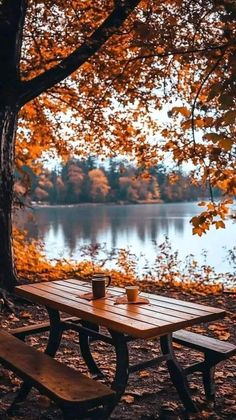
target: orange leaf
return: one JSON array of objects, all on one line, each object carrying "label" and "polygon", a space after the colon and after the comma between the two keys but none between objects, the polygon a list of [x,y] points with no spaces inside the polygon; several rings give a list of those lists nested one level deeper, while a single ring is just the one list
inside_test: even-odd
[{"label": "orange leaf", "polygon": [[143,378],[148,377],[150,376],[150,372],[146,370],[143,370],[139,372],[139,376]]},{"label": "orange leaf", "polygon": [[123,396],[122,396],[121,400],[127,402],[125,403],[132,404],[134,401],[134,397],[131,395],[125,395]]}]

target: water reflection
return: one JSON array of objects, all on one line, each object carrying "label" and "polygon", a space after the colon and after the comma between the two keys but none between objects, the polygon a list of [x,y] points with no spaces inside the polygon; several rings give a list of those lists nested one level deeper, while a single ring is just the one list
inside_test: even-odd
[{"label": "water reflection", "polygon": [[229,248],[235,246],[236,224],[231,221],[227,221],[230,229],[218,231],[212,230],[205,236],[201,238],[192,235],[189,221],[193,215],[199,213],[199,207],[192,203],[179,203],[177,204],[129,205],[125,206],[113,205],[90,205],[66,207],[50,207],[36,208],[22,212],[18,212],[16,219],[17,224],[28,229],[29,237],[43,240],[45,244],[45,253],[50,258],[78,258],[81,246],[93,243],[106,243],[107,249],[130,247],[132,251],[138,255],[142,251],[150,262],[154,261],[156,252],[153,243],[162,243],[167,234],[174,249],[178,250],[181,258],[191,253],[201,260],[201,251],[205,248],[208,252],[208,262],[221,272],[229,268],[227,262],[223,260],[223,253],[219,259],[219,251],[224,245]]}]

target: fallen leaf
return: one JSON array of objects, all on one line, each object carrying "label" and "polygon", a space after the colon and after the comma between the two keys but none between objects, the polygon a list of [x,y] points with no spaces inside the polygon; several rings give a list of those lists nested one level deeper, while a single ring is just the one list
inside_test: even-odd
[{"label": "fallen leaf", "polygon": [[183,347],[181,345],[177,343],[173,343],[173,348],[177,349],[181,349]]},{"label": "fallen leaf", "polygon": [[131,395],[124,395],[123,397],[122,395],[121,401],[123,401],[129,404],[132,404],[134,401],[134,397]]},{"label": "fallen leaf", "polygon": [[20,315],[21,318],[31,318],[31,314],[30,313],[25,311],[26,312],[21,312]]},{"label": "fallen leaf", "polygon": [[223,332],[218,335],[218,336],[220,340],[225,341],[229,339],[230,335],[230,333],[228,332]]},{"label": "fallen leaf", "polygon": [[139,376],[143,378],[148,377],[150,376],[150,372],[146,370],[143,370],[139,372]]}]

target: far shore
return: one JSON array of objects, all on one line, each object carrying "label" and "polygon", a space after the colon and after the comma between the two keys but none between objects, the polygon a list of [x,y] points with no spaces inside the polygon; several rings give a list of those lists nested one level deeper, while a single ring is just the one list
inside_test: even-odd
[{"label": "far shore", "polygon": [[128,205],[149,204],[162,204],[165,202],[162,200],[138,200],[140,201],[132,202],[125,201],[111,202],[96,202],[98,203],[92,202],[87,202],[71,204],[54,204],[38,202],[33,202],[28,205],[31,207],[71,207],[94,206],[115,205]]}]

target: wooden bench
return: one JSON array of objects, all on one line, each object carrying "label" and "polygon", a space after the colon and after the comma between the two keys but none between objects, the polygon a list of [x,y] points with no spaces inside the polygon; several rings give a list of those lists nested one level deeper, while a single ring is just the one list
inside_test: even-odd
[{"label": "wooden bench", "polygon": [[116,397],[115,392],[103,384],[90,378],[75,370],[61,363],[47,355],[26,344],[22,341],[4,330],[0,330],[0,363],[14,372],[26,383],[26,389],[22,391],[23,387],[13,402],[9,411],[14,411],[16,404],[24,400],[30,389],[33,386],[56,402],[63,412],[64,419],[68,420],[90,415],[100,419],[107,418],[116,404]]},{"label": "wooden bench", "polygon": [[210,400],[215,400],[215,389],[214,376],[215,366],[220,362],[227,359],[236,354],[236,347],[233,343],[226,342],[199,334],[184,330],[180,330],[173,333],[173,341],[179,344],[198,351],[204,353],[204,361],[191,365],[184,370],[187,375],[198,371],[202,372],[203,378],[203,382],[206,398]]},{"label": "wooden bench", "polygon": [[[10,333],[16,337],[21,339],[23,340],[28,336],[37,334],[51,330],[50,329],[50,322],[48,321],[46,322],[36,323],[29,325],[12,329],[9,330]],[[65,318],[62,318],[62,322],[70,322],[77,323],[81,320],[80,319],[76,317],[69,317]]]}]

